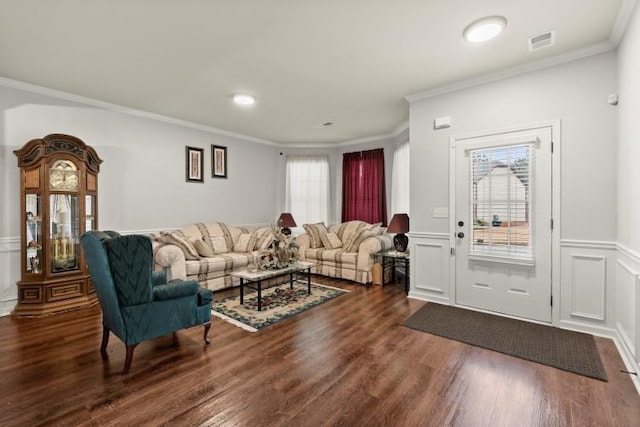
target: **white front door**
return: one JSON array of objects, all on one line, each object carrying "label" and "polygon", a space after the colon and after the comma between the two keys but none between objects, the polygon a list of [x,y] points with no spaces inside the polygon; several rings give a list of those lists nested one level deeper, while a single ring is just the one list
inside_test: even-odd
[{"label": "white front door", "polygon": [[455,158],[454,234],[455,248],[455,300],[457,304],[544,322],[551,322],[552,210],[552,126],[546,126],[512,132],[452,139],[452,154]]}]

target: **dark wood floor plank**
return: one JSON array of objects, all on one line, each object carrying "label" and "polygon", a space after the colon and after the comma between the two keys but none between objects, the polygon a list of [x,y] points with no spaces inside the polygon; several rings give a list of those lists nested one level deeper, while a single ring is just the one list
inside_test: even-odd
[{"label": "dark wood floor plank", "polygon": [[[619,372],[625,368],[611,339],[595,339],[610,382],[595,380],[403,327],[402,322],[425,303],[407,298],[400,286],[360,286],[346,281],[314,277],[314,281],[346,289],[350,292],[257,333],[249,333],[217,318],[212,319],[211,346],[203,346],[200,326],[138,345],[129,375],[121,375],[126,347],[112,336],[104,360],[99,351],[102,330],[99,306],[43,319],[0,319],[0,426],[45,425],[85,425],[320,426],[324,425],[373,426],[499,426],[576,426],[591,425],[640,426],[640,399],[627,375]],[[229,290],[215,293],[217,298],[238,292]]]}]

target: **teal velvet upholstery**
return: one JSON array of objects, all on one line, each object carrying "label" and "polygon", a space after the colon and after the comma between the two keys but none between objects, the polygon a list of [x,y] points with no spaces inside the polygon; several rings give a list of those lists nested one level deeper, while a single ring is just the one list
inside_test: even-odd
[{"label": "teal velvet upholstery", "polygon": [[166,284],[166,277],[163,271],[153,271],[152,243],[148,237],[139,235],[120,236],[116,231],[90,231],[81,236],[81,242],[103,315],[103,339],[101,350],[105,354],[110,331],[124,342],[127,348],[124,372],[129,370],[135,346],[142,341],[153,339],[182,329],[201,324],[205,325],[204,340],[209,343],[207,335],[210,326],[212,291],[207,289],[201,289],[196,281],[174,281]]}]

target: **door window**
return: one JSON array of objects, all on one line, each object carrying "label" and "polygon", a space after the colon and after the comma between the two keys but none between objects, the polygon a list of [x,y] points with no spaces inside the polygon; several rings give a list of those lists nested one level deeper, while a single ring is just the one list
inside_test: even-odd
[{"label": "door window", "polygon": [[472,237],[469,247],[469,256],[494,256],[532,260],[531,223],[530,219],[532,186],[532,147],[528,144],[524,144],[473,150],[469,150],[470,175],[470,207],[472,211],[470,216],[473,220]]}]

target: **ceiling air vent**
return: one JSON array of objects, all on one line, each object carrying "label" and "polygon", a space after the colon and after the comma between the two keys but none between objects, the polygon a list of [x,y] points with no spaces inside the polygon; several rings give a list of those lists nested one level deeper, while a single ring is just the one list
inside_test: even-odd
[{"label": "ceiling air vent", "polygon": [[552,30],[535,36],[529,37],[528,40],[529,51],[533,52],[540,49],[551,46],[555,44],[555,35],[556,31]]}]

